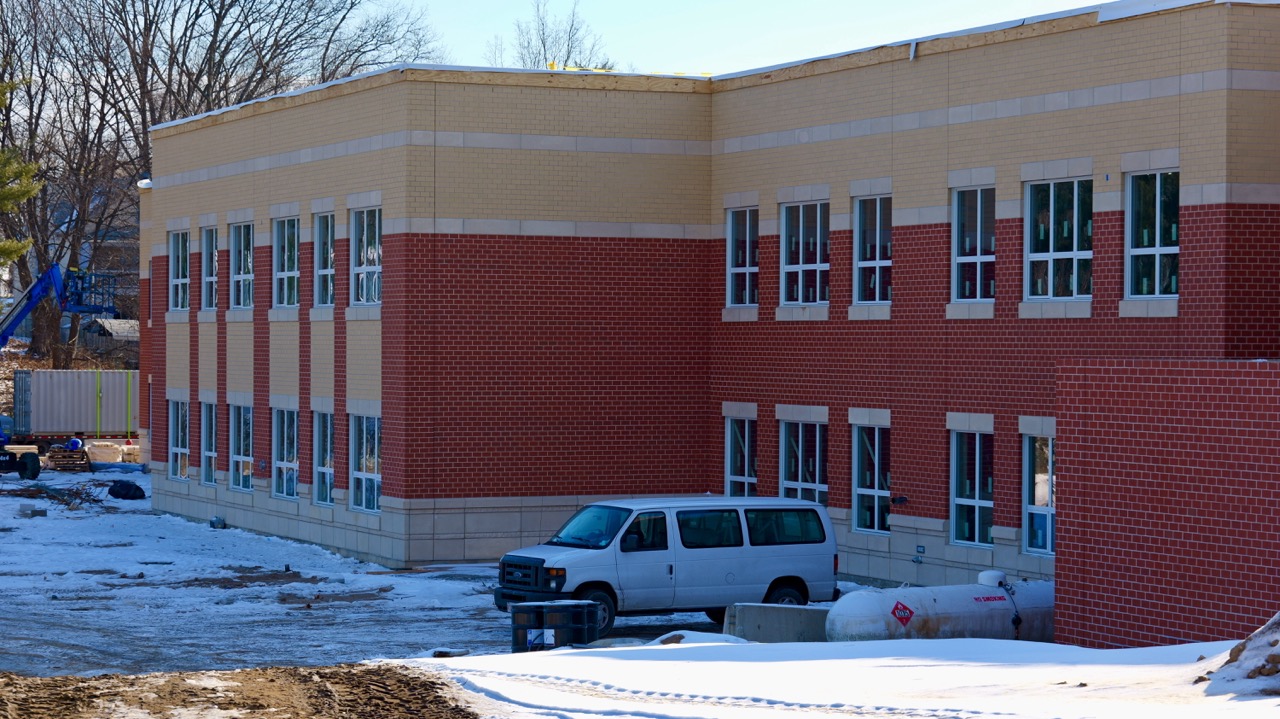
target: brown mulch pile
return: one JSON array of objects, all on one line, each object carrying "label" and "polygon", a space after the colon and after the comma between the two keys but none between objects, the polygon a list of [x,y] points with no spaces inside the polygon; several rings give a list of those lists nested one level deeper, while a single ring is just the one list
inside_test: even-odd
[{"label": "brown mulch pile", "polygon": [[134,676],[104,675],[93,677],[27,677],[0,673],[0,719],[102,719],[179,716],[192,718],[233,716],[244,719],[479,719],[479,715],[456,700],[453,685],[438,677],[391,665],[341,665],[326,667],[274,667],[234,671],[186,672]]}]

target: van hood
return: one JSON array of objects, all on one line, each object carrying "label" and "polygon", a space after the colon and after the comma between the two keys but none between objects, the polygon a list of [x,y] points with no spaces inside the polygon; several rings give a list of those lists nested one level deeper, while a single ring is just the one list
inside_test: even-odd
[{"label": "van hood", "polygon": [[589,558],[598,558],[600,564],[609,563],[612,558],[612,552],[607,549],[598,550],[554,545],[541,544],[522,548],[507,553],[506,557],[519,557],[544,560],[545,566],[552,567],[562,566],[565,562],[585,562],[594,564]]}]

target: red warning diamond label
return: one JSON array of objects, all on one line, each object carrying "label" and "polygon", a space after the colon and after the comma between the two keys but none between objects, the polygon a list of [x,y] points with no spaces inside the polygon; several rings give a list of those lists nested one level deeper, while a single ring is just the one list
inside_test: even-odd
[{"label": "red warning diamond label", "polygon": [[891,614],[905,627],[914,616],[914,612],[911,608],[899,601],[894,604]]}]

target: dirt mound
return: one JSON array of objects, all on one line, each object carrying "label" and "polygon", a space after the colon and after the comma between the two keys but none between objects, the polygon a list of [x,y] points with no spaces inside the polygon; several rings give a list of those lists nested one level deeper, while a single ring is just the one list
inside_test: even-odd
[{"label": "dirt mound", "polygon": [[339,665],[328,667],[277,667],[221,672],[188,672],[134,676],[60,677],[36,678],[0,673],[0,717],[31,719],[99,719],[184,716],[193,718],[235,716],[243,719],[288,717],[298,719],[478,719],[478,715],[454,699],[454,687],[444,679],[391,665]]}]

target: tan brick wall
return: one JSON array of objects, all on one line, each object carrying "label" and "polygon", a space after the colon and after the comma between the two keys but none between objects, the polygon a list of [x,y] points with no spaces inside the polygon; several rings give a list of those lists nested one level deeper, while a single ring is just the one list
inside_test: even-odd
[{"label": "tan brick wall", "polygon": [[253,343],[253,324],[245,322],[227,323],[226,336],[228,365],[226,369],[226,388],[228,392],[252,392],[254,388]]},{"label": "tan brick wall", "polygon": [[198,370],[199,374],[199,389],[206,390],[218,390],[218,376],[220,368],[218,364],[218,346],[217,325],[213,323],[200,323],[198,330],[199,352],[200,361]]},{"label": "tan brick wall", "polygon": [[362,320],[347,322],[347,396],[352,399],[380,400],[382,396],[382,343],[381,322],[373,320]]},{"label": "tan brick wall", "polygon": [[312,322],[311,327],[311,351],[310,355],[311,385],[311,394],[320,397],[334,397],[334,326],[332,322]]},{"label": "tan brick wall", "polygon": [[175,323],[168,325],[164,325],[166,346],[165,353],[165,375],[168,386],[186,388],[189,384],[189,373],[188,369],[189,355],[189,331],[187,323]]},{"label": "tan brick wall", "polygon": [[275,395],[300,396],[299,360],[300,335],[298,322],[272,322],[270,326],[270,394]]}]

